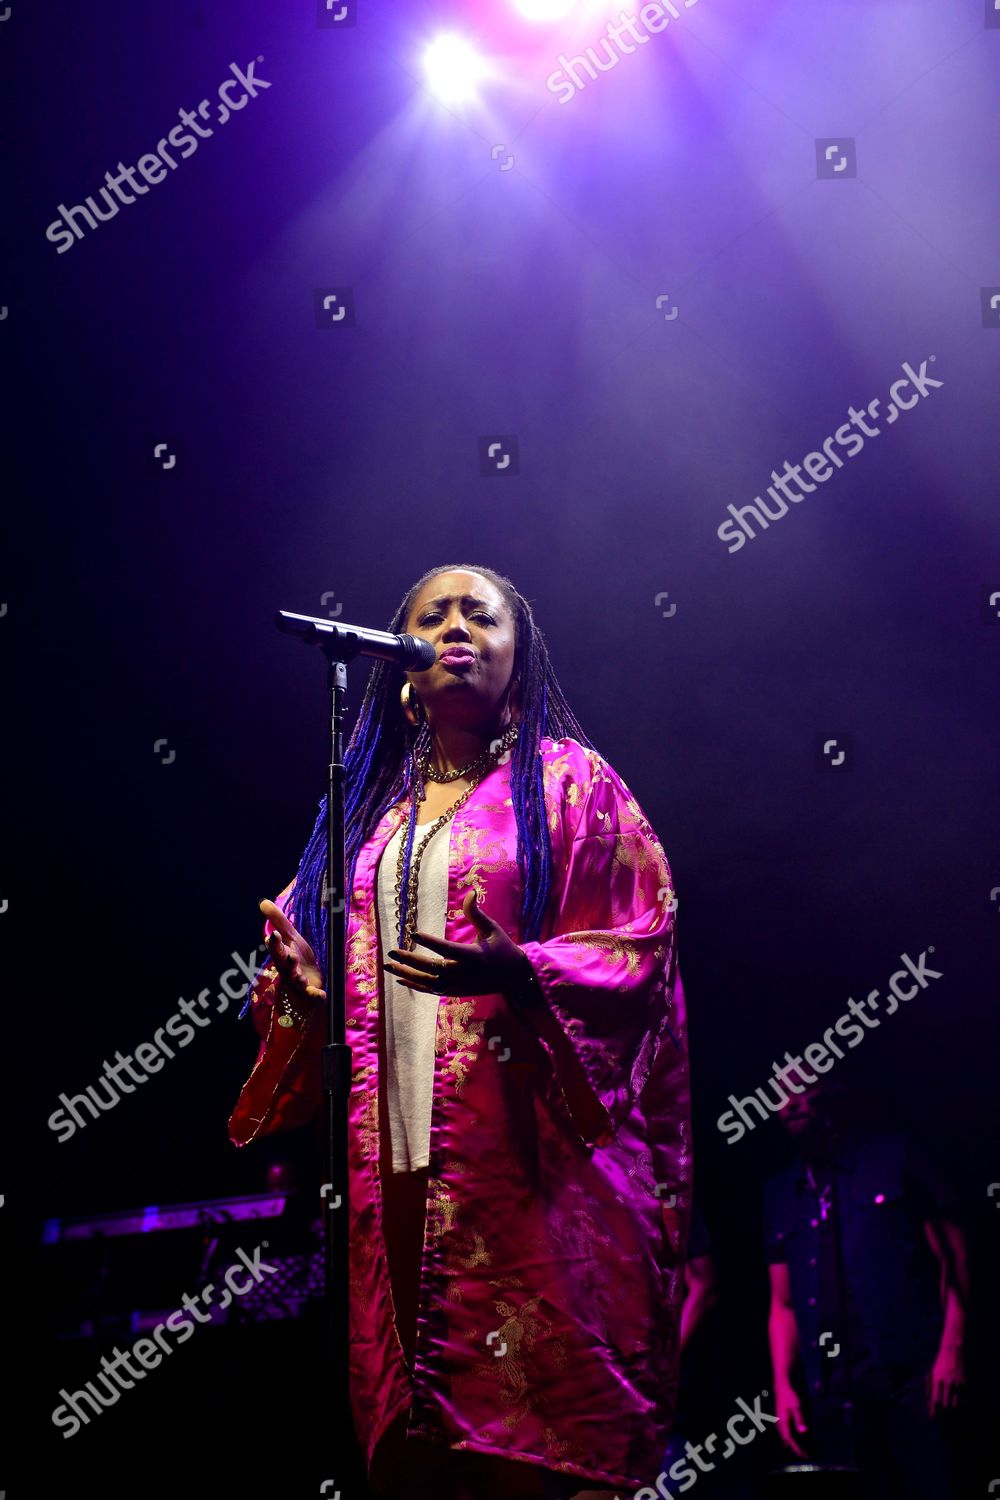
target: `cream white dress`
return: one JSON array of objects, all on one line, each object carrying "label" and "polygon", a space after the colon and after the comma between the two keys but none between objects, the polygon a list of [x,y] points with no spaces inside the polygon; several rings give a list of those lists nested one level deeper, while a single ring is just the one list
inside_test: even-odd
[{"label": "cream white dress", "polygon": [[[407,1172],[428,1166],[437,1015],[439,997],[407,989],[395,975],[383,969],[386,1042],[386,1090],[393,1172]],[[451,820],[432,834],[420,861],[416,929],[441,938],[445,935]],[[391,948],[398,947],[395,907],[395,886],[399,847],[406,834],[405,824],[390,840],[380,859],[378,873],[378,903],[379,937],[383,961]],[[414,854],[429,830],[419,826],[415,829]],[[430,957],[439,956],[418,944],[415,951]]]}]

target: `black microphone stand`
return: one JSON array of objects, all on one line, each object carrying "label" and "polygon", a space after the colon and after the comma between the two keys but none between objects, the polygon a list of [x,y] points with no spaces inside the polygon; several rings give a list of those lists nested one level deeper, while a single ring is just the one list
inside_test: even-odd
[{"label": "black microphone stand", "polygon": [[[320,1058],[324,1101],[324,1181],[321,1189],[324,1223],[328,1356],[331,1372],[333,1410],[346,1412],[347,1430],[357,1448],[350,1405],[349,1356],[349,1231],[348,1110],[352,1072],[352,1051],[346,1040],[346,842],[344,732],[348,663],[363,652],[387,656],[398,651],[400,638],[381,632],[357,630],[328,621],[278,611],[274,621],[279,629],[320,647],[328,665],[330,751],[327,780],[327,856],[323,905],[328,913],[325,986],[327,997],[327,1041]],[[404,636],[405,643],[416,647],[422,643]],[[409,669],[422,670],[415,659]]]},{"label": "black microphone stand", "polygon": [[[349,1399],[349,1233],[348,1110],[352,1070],[352,1051],[346,1041],[345,796],[344,726],[346,711],[347,664],[361,653],[361,640],[357,634],[332,622],[316,622],[315,630],[295,630],[307,643],[319,645],[328,664],[327,677],[330,752],[327,770],[326,865],[323,905],[327,912],[326,992],[327,1040],[321,1054],[321,1072],[324,1101],[324,1179],[321,1189],[324,1226],[327,1351],[332,1380],[333,1411],[346,1414],[347,1433],[355,1437]],[[275,616],[278,628],[292,634],[291,617],[281,611]]]},{"label": "black microphone stand", "polygon": [[358,654],[359,645],[339,642],[331,635],[320,644],[328,664],[327,681],[329,701],[330,749],[327,782],[327,862],[325,892],[328,915],[326,967],[327,1011],[327,1041],[322,1053],[322,1080],[325,1108],[325,1177],[321,1191],[325,1210],[325,1279],[327,1292],[329,1356],[334,1379],[334,1399],[338,1410],[344,1405],[349,1415],[349,1352],[348,1267],[349,1245],[348,1112],[352,1067],[352,1051],[346,1040],[345,811],[346,774],[343,734],[346,707],[347,661]]}]

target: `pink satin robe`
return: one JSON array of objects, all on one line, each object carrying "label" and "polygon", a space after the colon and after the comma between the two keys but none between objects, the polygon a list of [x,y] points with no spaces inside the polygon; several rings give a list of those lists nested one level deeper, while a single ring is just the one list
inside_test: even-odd
[{"label": "pink satin robe", "polygon": [[[408,1432],[434,1442],[525,1461],[615,1486],[647,1485],[660,1470],[676,1389],[683,1262],[690,1202],[691,1162],[685,1011],[675,952],[675,902],[664,852],[630,791],[602,757],[569,738],[540,744],[552,853],[552,887],[542,940],[523,943],[546,1003],[568,1041],[550,1048],[527,1016],[499,994],[439,1000],[429,1182],[414,1371],[408,1370],[396,1332],[381,1224],[379,1164],[378,1038],[381,950],[377,928],[376,861],[401,820],[401,806],[389,809],[358,858],[348,920],[347,1039],[354,1051],[350,1138],[352,1406],[368,1461],[393,1418],[411,1408]],[[450,826],[447,937],[465,943],[477,938],[461,904],[472,887],[482,909],[519,942],[520,891],[508,754],[457,812]],[[309,1121],[322,1106],[318,1054],[326,1035],[322,1007],[302,1032],[274,1024],[274,966],[267,965],[254,983],[253,1015],[263,1043],[228,1125],[235,1145]],[[294,891],[281,903],[294,921]]]}]

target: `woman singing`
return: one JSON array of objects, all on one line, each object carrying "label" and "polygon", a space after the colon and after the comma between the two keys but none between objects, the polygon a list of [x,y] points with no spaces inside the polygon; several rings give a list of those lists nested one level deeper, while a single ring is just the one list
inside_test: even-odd
[{"label": "woman singing", "polygon": [[[388,628],[431,641],[438,657],[429,670],[405,674],[385,661],[374,665],[347,752],[347,1039],[354,1051],[349,1133],[352,1412],[378,1496],[571,1498],[651,1485],[660,1468],[673,1405],[691,1172],[684,1001],[676,964],[674,895],[665,854],[629,789],[586,738],[559,687],[530,607],[506,577],[467,564],[429,571],[410,590]],[[250,991],[261,1048],[228,1125],[235,1145],[310,1121],[322,1107],[319,1053],[325,1042],[325,803],[292,885],[262,907],[270,956]]]}]

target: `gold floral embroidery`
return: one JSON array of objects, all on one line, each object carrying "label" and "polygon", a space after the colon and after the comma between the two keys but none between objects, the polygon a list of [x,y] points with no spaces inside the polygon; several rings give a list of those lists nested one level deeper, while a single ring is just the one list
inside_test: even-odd
[{"label": "gold floral embroidery", "polygon": [[376,1255],[376,1241],[374,1236],[352,1236],[349,1259],[349,1276],[352,1301],[360,1312],[367,1312],[371,1305],[369,1290],[373,1282],[373,1272]]},{"label": "gold floral embroidery", "polygon": [[460,1251],[456,1251],[454,1259],[457,1264],[468,1270],[490,1265],[493,1257],[487,1249],[485,1238],[480,1230],[472,1228],[465,1241],[465,1247]]},{"label": "gold floral embroidery", "polygon": [[367,999],[366,1009],[370,1014],[378,1010],[378,985],[374,923],[369,912],[361,919],[347,945],[347,968],[357,994],[362,999]]},{"label": "gold floral embroidery", "polygon": [[606,781],[610,780],[607,771],[606,763],[597,751],[590,747],[584,747],[583,753],[591,768],[595,780],[599,779]]},{"label": "gold floral embroidery", "polygon": [[606,951],[609,964],[625,964],[629,975],[635,974],[639,966],[639,955],[634,941],[619,936],[611,932],[583,932],[562,934],[562,940],[577,943],[583,946]]},{"label": "gold floral embroidery", "polygon": [[512,806],[512,799],[508,798],[505,802],[501,803],[495,802],[476,802],[476,809],[477,815],[481,812],[486,812],[502,814],[505,807]]},{"label": "gold floral embroidery", "polygon": [[379,1131],[378,1092],[377,1087],[367,1088],[367,1081],[374,1069],[369,1067],[357,1071],[352,1078],[353,1097],[357,1099],[355,1106],[356,1131],[362,1156],[369,1161],[378,1157],[379,1151]]},{"label": "gold floral embroidery", "polygon": [[[546,796],[556,797],[559,793],[562,780],[569,770],[570,752],[566,751],[549,760],[543,760],[542,770],[543,778],[543,786]],[[578,792],[579,788],[575,782],[567,789],[567,796],[574,790]]]},{"label": "gold floral embroidery", "polygon": [[490,1280],[490,1285],[499,1289],[511,1287],[519,1289],[523,1287],[523,1278],[515,1273],[510,1275],[497,1277]]},{"label": "gold floral embroidery", "polygon": [[[519,1312],[514,1305],[506,1301],[494,1302],[498,1316],[503,1319],[498,1330],[500,1341],[493,1353],[494,1368],[500,1387],[500,1399],[511,1408],[501,1423],[506,1431],[513,1432],[534,1408],[525,1366],[527,1358],[541,1334],[553,1335],[553,1324],[536,1313],[542,1299],[540,1294],[529,1299]],[[563,1341],[556,1336],[545,1341],[565,1356]],[[499,1348],[504,1351],[497,1357]]]},{"label": "gold floral embroidery", "polygon": [[458,1212],[458,1204],[451,1196],[441,1178],[430,1178],[428,1184],[425,1237],[429,1240],[439,1239],[454,1228]]},{"label": "gold floral embroidery", "polygon": [[444,1056],[453,1047],[455,1053],[445,1065],[455,1080],[455,1092],[460,1098],[473,1059],[480,1048],[485,1022],[481,1020],[472,1020],[477,1005],[474,1000],[451,1000],[445,997],[439,1005],[435,1044],[436,1054]]},{"label": "gold floral embroidery", "polygon": [[530,1349],[544,1325],[532,1316],[541,1299],[539,1294],[528,1300],[520,1313],[510,1302],[498,1301],[494,1305],[498,1314],[503,1320],[498,1330],[504,1349],[497,1362],[503,1399],[512,1402],[522,1399],[527,1389],[527,1381],[524,1366],[524,1354]]},{"label": "gold floral embroidery", "polygon": [[466,870],[458,882],[459,887],[469,887],[475,890],[478,902],[482,903],[486,895],[486,886],[483,876],[512,868],[512,863],[502,838],[487,828],[477,829],[463,822],[456,827],[454,835],[452,864]]},{"label": "gold floral embroidery", "polygon": [[652,840],[655,840],[655,836],[639,805],[630,792],[626,796],[624,805],[627,816],[623,816],[622,821],[623,828],[630,828],[641,832]]},{"label": "gold floral embroidery", "polygon": [[[572,1452],[571,1444],[567,1441],[560,1438],[550,1425],[542,1430],[543,1450],[545,1455],[556,1462],[566,1459]],[[582,1455],[585,1462],[586,1456]]]},{"label": "gold floral embroidery", "polygon": [[634,871],[640,876],[649,869],[654,868],[665,877],[658,884],[663,885],[669,878],[664,858],[648,840],[634,830],[617,832],[615,839],[612,866],[612,880],[621,868]]},{"label": "gold floral embroidery", "polygon": [[542,760],[543,793],[547,810],[547,820],[550,831],[556,832],[560,823],[563,800],[571,807],[577,804],[580,794],[580,785],[575,781],[570,781],[563,791],[563,783],[570,770],[569,762],[571,753],[567,751],[550,760]]}]

